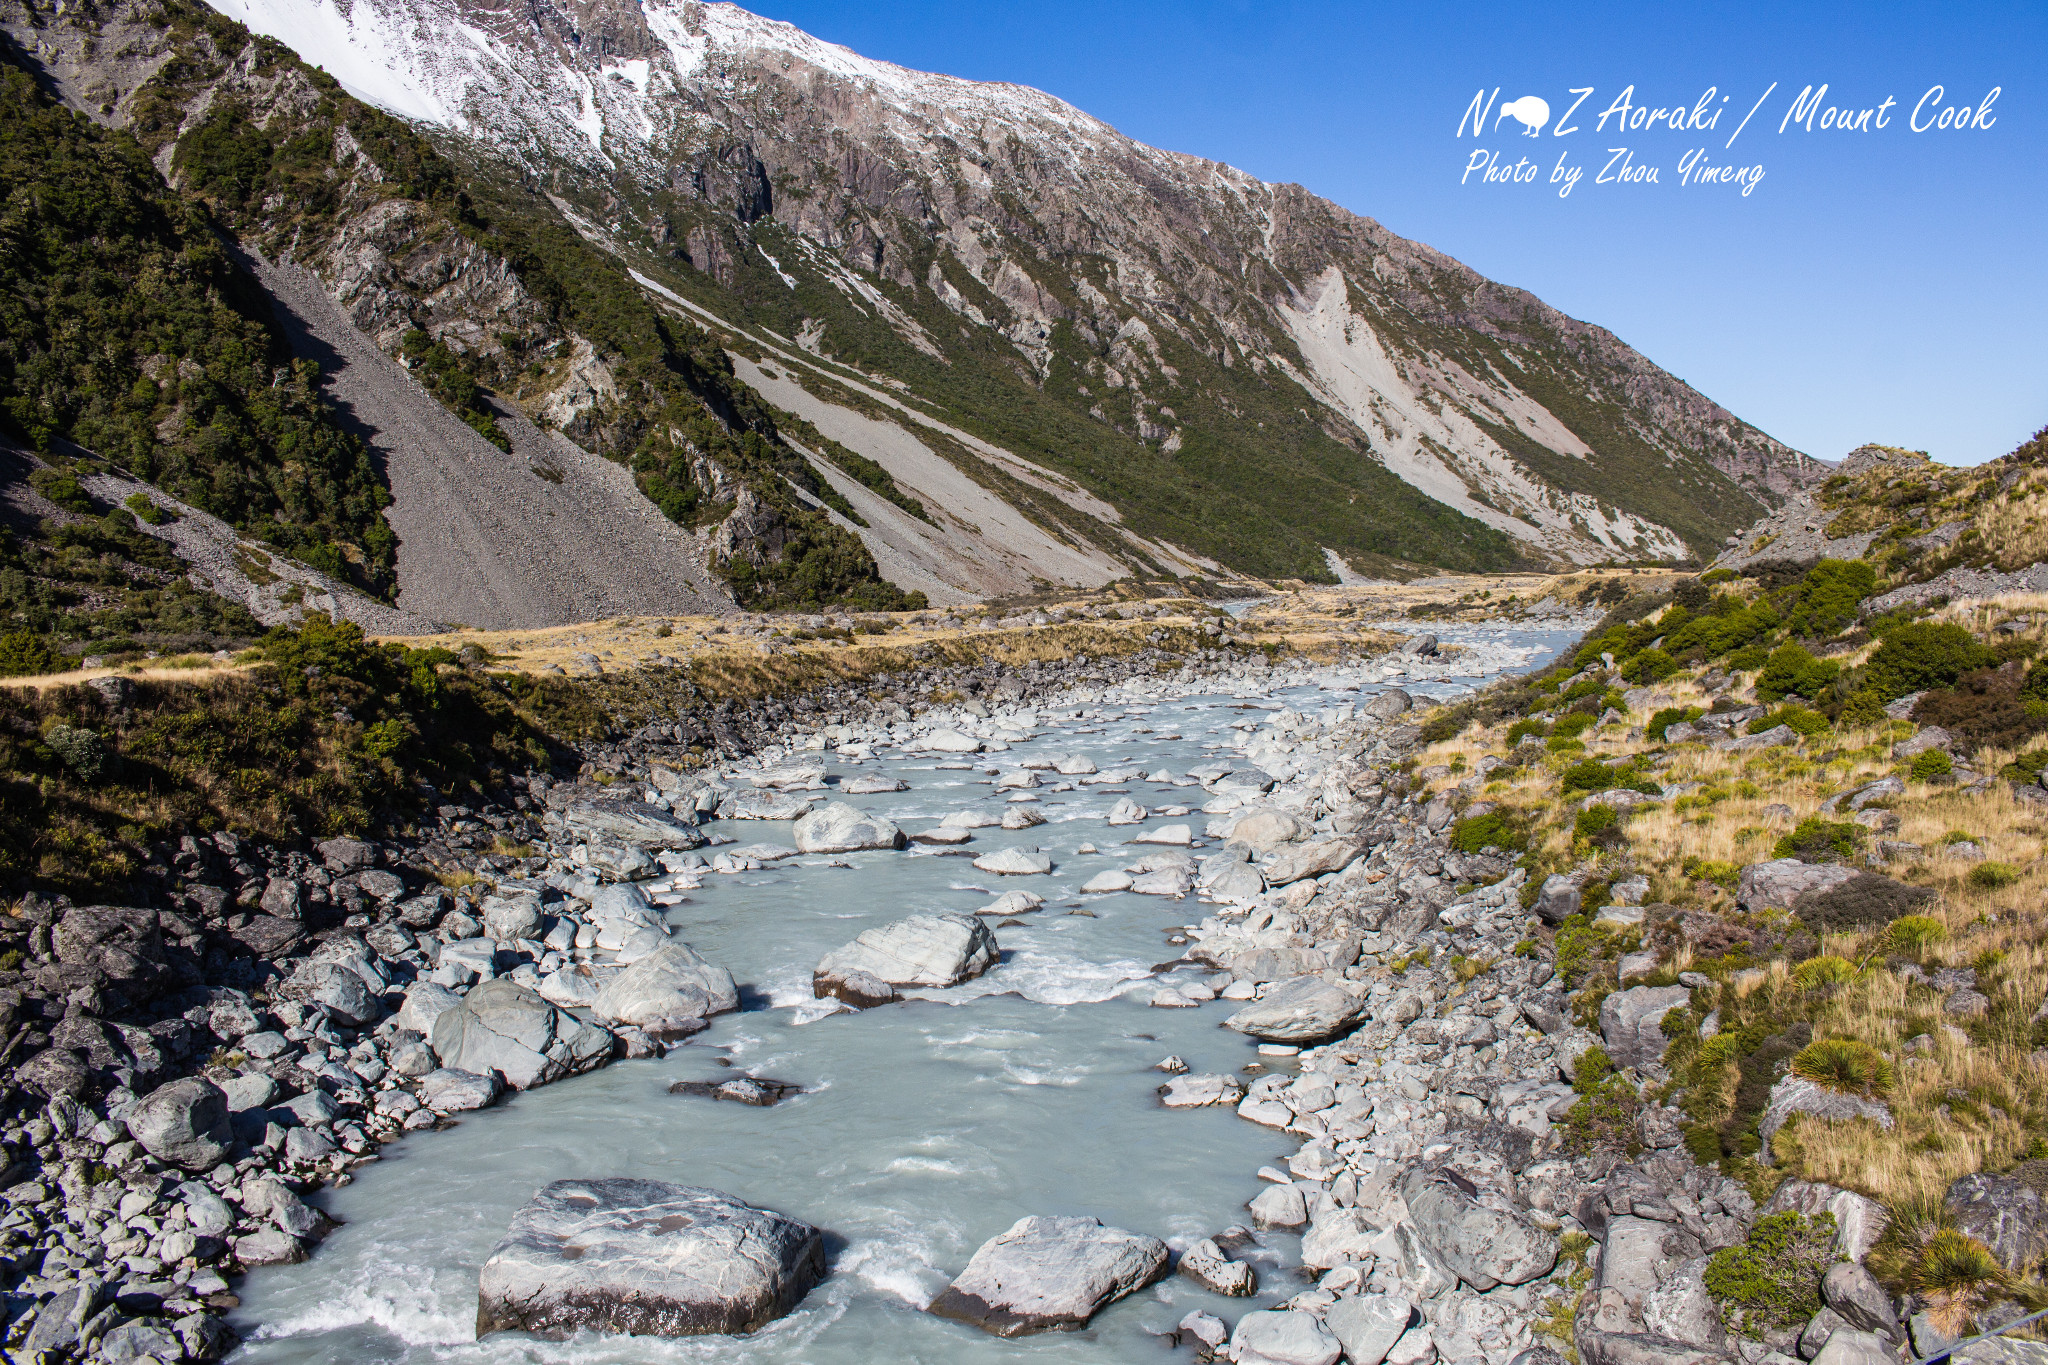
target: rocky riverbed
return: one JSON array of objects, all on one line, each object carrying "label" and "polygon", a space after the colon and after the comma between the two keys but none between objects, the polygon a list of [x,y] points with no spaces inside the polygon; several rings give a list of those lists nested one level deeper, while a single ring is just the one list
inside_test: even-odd
[{"label": "rocky riverbed", "polygon": [[[1114,1359],[1143,1335],[1243,1361],[1506,1359],[1549,1342],[1535,1328],[1592,1287],[1575,1334],[1583,1358],[1698,1360],[1797,1347],[1797,1336],[1730,1339],[1704,1295],[1704,1256],[1744,1238],[1758,1213],[1743,1187],[1689,1161],[1674,1112],[1651,1106],[1622,1140],[1574,1154],[1560,1125],[1588,1047],[1654,1078],[1661,1016],[1686,990],[1647,987],[1610,997],[1599,1035],[1568,1020],[1508,858],[1447,848],[1448,806],[1411,802],[1400,765],[1417,740],[1406,703],[1545,656],[1563,639],[1469,632],[1456,649],[1297,672],[1237,663],[886,718],[848,715],[783,735],[741,762],[694,770],[649,751],[613,753],[610,783],[537,781],[501,807],[445,810],[430,839],[377,845],[331,840],[310,857],[214,839],[180,848],[169,910],[32,905],[19,1035],[42,1035],[17,1080],[49,1097],[38,1115],[1,1133],[16,1161],[2,1231],[21,1279],[10,1301],[18,1347],[169,1360],[216,1355],[239,1329],[253,1358],[302,1360],[444,1351],[474,1335],[476,1268],[530,1195],[556,1179],[648,1174],[721,1191],[823,1229],[831,1275],[746,1348],[766,1359],[844,1357],[911,1329],[956,1359],[996,1340],[912,1311],[930,1306],[985,1327],[1073,1326],[1124,1295],[1092,1328]],[[987,1265],[1093,1264],[1103,1269],[1038,1286],[1057,1311],[991,1303]],[[1875,1206],[1821,1187],[1784,1187],[1776,1199],[1834,1211],[1848,1251],[1866,1250]]]}]

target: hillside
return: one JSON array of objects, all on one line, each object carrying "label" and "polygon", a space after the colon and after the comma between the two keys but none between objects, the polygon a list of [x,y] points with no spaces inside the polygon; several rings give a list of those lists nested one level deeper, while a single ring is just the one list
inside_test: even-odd
[{"label": "hillside", "polygon": [[[1813,466],[1663,373],[1615,339],[1299,190],[1139,145],[1040,92],[955,81],[874,63],[726,6],[536,12],[532,26],[478,13],[355,5],[347,18],[286,5],[234,14],[312,55],[324,73],[215,13],[175,0],[53,12],[0,4],[17,60],[56,101],[134,139],[172,191],[237,240],[252,268],[311,271],[355,330],[476,436],[432,422],[335,421],[371,454],[398,533],[381,590],[426,616],[505,626],[573,620],[610,601],[625,609],[694,609],[707,586],[752,607],[868,604],[907,588],[943,603],[1099,584],[1121,575],[1406,576],[1414,563],[1478,569],[1699,554],[1809,479]],[[534,502],[516,467],[547,483],[578,463],[561,443],[631,467],[633,489],[589,482],[610,527],[636,526],[653,506],[687,533],[670,550],[520,567]],[[491,460],[478,440],[511,457],[455,512],[403,484],[408,464],[456,469]],[[630,568],[681,551],[669,598],[636,599]],[[288,327],[306,359],[331,364],[353,348]],[[499,602],[467,581],[497,556],[489,577],[524,579]],[[402,382],[375,405],[388,414],[419,408]]]}]

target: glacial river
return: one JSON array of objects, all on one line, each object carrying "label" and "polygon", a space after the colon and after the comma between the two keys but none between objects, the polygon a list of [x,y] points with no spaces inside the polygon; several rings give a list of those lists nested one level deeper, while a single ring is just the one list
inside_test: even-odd
[{"label": "glacial river", "polygon": [[[677,933],[742,982],[743,1008],[658,1060],[631,1061],[519,1095],[443,1131],[407,1136],[318,1201],[341,1223],[303,1265],[254,1270],[241,1285],[239,1362],[806,1362],[1127,1362],[1170,1358],[1162,1335],[1196,1307],[1234,1318],[1299,1293],[1292,1238],[1270,1233],[1248,1254],[1263,1281],[1256,1300],[1224,1300],[1173,1276],[1108,1308],[1085,1331],[1003,1340],[920,1311],[982,1242],[1029,1213],[1085,1215],[1184,1245],[1248,1219],[1260,1165],[1281,1165],[1298,1139],[1242,1120],[1228,1107],[1172,1111],[1158,1105],[1156,1061],[1176,1053],[1196,1072],[1236,1071],[1260,1060],[1255,1042],[1220,1027],[1231,1001],[1175,1010],[1148,1007],[1150,968],[1180,955],[1166,935],[1212,911],[1195,897],[1079,896],[1081,882],[1147,852],[1123,843],[1144,827],[1204,823],[1201,788],[1140,781],[1035,793],[1048,823],[1028,830],[979,829],[961,850],[853,853],[842,868],[799,857],[737,875],[712,875],[667,917]],[[549,1180],[614,1174],[707,1185],[826,1228],[831,1273],[792,1314],[750,1337],[538,1340],[510,1332],[474,1340],[477,1271],[516,1209]],[[1287,705],[1308,714],[1371,694],[1334,676],[1326,688],[1046,707],[1034,738],[961,769],[890,750],[862,765],[831,758],[830,773],[899,775],[909,791],[850,799],[919,832],[955,809],[1007,803],[988,772],[1036,755],[1085,753],[1103,770],[1136,765],[1177,775],[1230,754],[1231,726]],[[1044,909],[996,932],[1004,960],[986,976],[945,992],[864,1012],[823,1013],[808,984],[817,959],[865,929],[915,912],[970,911],[1015,888],[1045,896]],[[1562,630],[1440,628],[1444,642],[1469,644],[1458,676],[1398,681],[1415,693],[1448,695],[1496,673],[1543,666],[1573,634]],[[738,1074],[795,1082],[805,1090],[770,1109],[666,1093],[671,1082]],[[972,867],[971,855],[1011,846],[1044,848],[1056,863],[1050,876],[994,877]],[[1149,808],[1189,805],[1192,814],[1112,829],[1103,818],[1124,793]],[[737,822],[709,827],[745,843],[791,841],[788,824]]]}]

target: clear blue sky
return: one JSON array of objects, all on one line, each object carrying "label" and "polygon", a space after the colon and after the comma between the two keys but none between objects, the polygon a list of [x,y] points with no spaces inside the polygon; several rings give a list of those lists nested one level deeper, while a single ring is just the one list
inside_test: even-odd
[{"label": "clear blue sky", "polygon": [[[975,79],[1015,81],[1045,89],[1152,145],[1220,159],[1271,181],[1292,181],[1610,330],[1735,413],[1803,451],[1834,460],[1865,440],[1912,447],[1956,465],[1998,457],[2048,422],[2048,90],[2048,3],[1834,4],[1343,4],[1280,0],[1011,0],[1001,5],[923,1],[753,0],[745,6],[876,58]],[[1691,107],[1710,84],[1730,100],[1714,133],[1596,130],[1597,114],[1631,83],[1641,104]],[[1561,153],[1588,167],[1566,199],[1547,185],[1459,185],[1473,145],[1541,161],[1546,180]],[[1863,108],[1896,99],[1883,132],[1777,131],[1792,96],[1827,81],[1827,104]],[[1517,136],[1514,119],[1475,143],[1455,132],[1474,91],[1499,88],[1501,102],[1534,92],[1552,105],[1540,137]],[[1913,106],[1933,84],[1973,107],[1999,85],[1990,129],[1912,134],[1905,126]],[[1764,166],[1754,191],[1675,184],[1680,154],[1703,145],[1711,165]],[[1658,185],[1593,185],[1613,146],[1661,169]],[[1779,87],[1729,151],[1721,144],[1772,81]],[[1565,124],[1571,87],[1596,91]]]}]

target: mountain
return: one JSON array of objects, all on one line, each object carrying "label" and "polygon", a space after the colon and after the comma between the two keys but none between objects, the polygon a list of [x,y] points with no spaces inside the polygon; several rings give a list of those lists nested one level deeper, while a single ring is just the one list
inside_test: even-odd
[{"label": "mountain", "polygon": [[[250,254],[251,271],[311,271],[351,326],[509,463],[542,472],[565,445],[627,464],[638,492],[694,537],[695,552],[749,605],[886,597],[889,582],[943,602],[1137,574],[1307,576],[1701,556],[1817,477],[1818,465],[1739,420],[1613,337],[1292,185],[1270,185],[1222,164],[1146,147],[1041,91],[906,71],[723,4],[443,0],[219,0],[218,14],[183,0],[38,10],[0,0],[0,23],[52,98],[137,140],[173,189],[199,202]],[[398,597],[474,598],[408,587],[407,495],[394,483]],[[388,461],[411,458],[372,424],[361,436]]]}]

